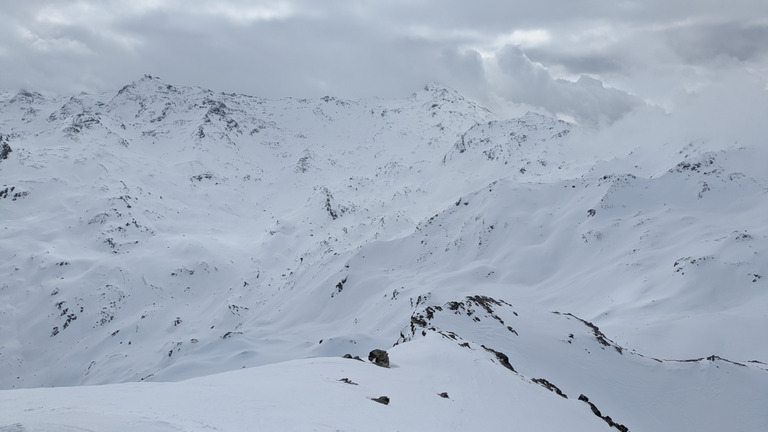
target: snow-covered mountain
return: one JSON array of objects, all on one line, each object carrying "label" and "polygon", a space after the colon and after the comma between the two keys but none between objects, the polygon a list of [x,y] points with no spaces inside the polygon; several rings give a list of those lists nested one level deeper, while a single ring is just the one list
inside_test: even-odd
[{"label": "snow-covered mountain", "polygon": [[[148,76],[112,94],[48,97],[30,91],[0,94],[0,365],[0,431],[61,429],[226,430],[515,430],[762,430],[768,428],[768,252],[766,148],[760,145],[649,142],[640,148],[611,147],[594,154],[589,134],[573,124],[532,113],[517,119],[501,119],[452,90],[433,83],[404,100],[267,99],[175,86]],[[385,369],[364,361],[372,349],[388,349],[392,365]],[[384,395],[391,399],[387,406],[369,400]]]}]

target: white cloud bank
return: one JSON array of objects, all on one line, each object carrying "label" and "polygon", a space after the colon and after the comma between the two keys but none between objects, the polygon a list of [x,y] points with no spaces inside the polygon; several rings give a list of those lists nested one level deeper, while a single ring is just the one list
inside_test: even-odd
[{"label": "white cloud bank", "polygon": [[694,1],[666,2],[658,0],[605,3],[592,0],[556,0],[524,5],[484,0],[475,2],[425,0],[417,2],[381,1],[346,2],[341,0],[219,1],[37,0],[4,4],[0,16],[0,59],[3,65],[0,88],[26,88],[48,92],[111,91],[147,73],[175,83],[276,98],[286,96],[397,97],[406,95],[430,81],[440,81],[503,114],[517,106],[531,107],[595,126],[610,124],[649,102],[671,109],[680,97],[709,85],[745,79],[768,85],[768,26],[764,4],[750,0],[736,0],[724,5]]}]

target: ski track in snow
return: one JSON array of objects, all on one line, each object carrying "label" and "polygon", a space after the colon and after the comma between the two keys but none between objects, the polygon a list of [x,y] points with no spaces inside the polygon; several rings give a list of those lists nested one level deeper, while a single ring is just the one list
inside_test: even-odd
[{"label": "ski track in snow", "polygon": [[[0,275],[0,431],[63,430],[496,430],[511,423],[523,430],[760,430],[768,428],[768,311],[767,155],[763,145],[736,147],[714,143],[650,143],[638,149],[617,145],[595,156],[580,150],[590,135],[571,124],[534,113],[504,121],[450,89],[432,83],[405,100],[267,99],[175,86],[147,76],[113,94],[49,97],[25,91],[0,97]],[[388,369],[340,357],[348,353],[365,358],[372,348],[388,349],[394,365]],[[391,398],[388,406],[370,400],[383,395]]]}]

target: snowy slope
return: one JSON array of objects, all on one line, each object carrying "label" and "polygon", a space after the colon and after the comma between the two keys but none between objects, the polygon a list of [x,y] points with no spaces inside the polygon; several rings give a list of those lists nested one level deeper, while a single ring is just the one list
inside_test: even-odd
[{"label": "snowy slope", "polygon": [[[629,359],[633,367],[620,366],[609,358],[625,359],[613,350],[602,352],[595,341],[587,343],[593,351],[580,357],[597,356],[606,366],[599,376],[578,373],[592,363],[580,361],[561,371],[561,380],[514,372],[494,362],[495,355],[478,346],[457,347],[457,343],[434,335],[392,348],[392,368],[388,369],[351,359],[327,358],[297,360],[173,383],[141,383],[63,388],[2,391],[0,397],[6,431],[43,430],[145,430],[150,431],[259,430],[612,430],[605,420],[595,415],[590,404],[615,424],[634,430],[761,430],[766,423],[764,393],[749,380],[757,373],[753,367],[733,365],[720,360],[654,365],[650,359]],[[547,369],[558,350],[553,344],[540,345],[540,340],[535,343],[537,353],[547,354],[538,360],[541,368]],[[578,330],[573,344],[560,343],[561,350],[583,351],[579,343],[589,335]],[[563,318],[558,324],[575,330],[575,320]],[[580,393],[570,393],[576,387],[591,388],[579,401]],[[388,396],[390,401],[386,406],[370,399]],[[632,373],[615,382],[617,369]],[[563,397],[546,387],[562,389]]]},{"label": "snowy slope", "polygon": [[[63,427],[95,430],[118,422],[149,430],[242,429],[254,424],[266,429],[323,430],[438,430],[495,429],[512,421],[522,430],[626,428],[630,430],[759,430],[768,426],[768,266],[766,151],[763,144],[648,143],[642,148],[605,147],[598,155],[578,126],[532,113],[518,119],[500,120],[452,90],[433,83],[403,100],[267,99],[175,86],[147,76],[112,94],[49,98],[33,92],[5,93],[0,101],[0,211],[3,223],[0,246],[0,383],[3,412],[0,431]],[[340,358],[392,347],[392,369]],[[106,386],[24,390],[9,389],[110,383]],[[393,401],[386,407],[368,399],[385,394]],[[255,407],[244,417],[238,407]],[[345,376],[360,386],[338,382]]]}]

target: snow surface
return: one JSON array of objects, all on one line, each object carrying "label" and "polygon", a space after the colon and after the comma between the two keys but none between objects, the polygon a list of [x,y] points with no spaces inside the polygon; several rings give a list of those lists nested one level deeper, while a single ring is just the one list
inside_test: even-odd
[{"label": "snow surface", "polygon": [[[432,83],[405,100],[267,99],[175,86],[147,76],[112,94],[48,97],[32,92],[0,94],[0,195],[0,371],[0,431],[51,430],[602,430],[625,427],[629,430],[768,430],[768,199],[767,151],[764,142],[644,141],[639,136],[601,147],[605,135],[533,113],[517,119],[500,119],[452,90]],[[373,348],[388,349],[393,367],[377,367],[365,359]],[[385,395],[391,399],[387,406],[370,400]]]}]

